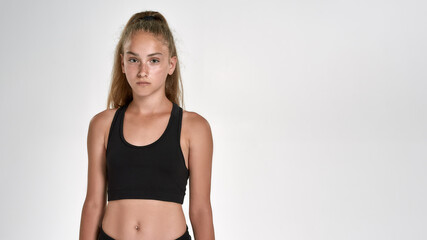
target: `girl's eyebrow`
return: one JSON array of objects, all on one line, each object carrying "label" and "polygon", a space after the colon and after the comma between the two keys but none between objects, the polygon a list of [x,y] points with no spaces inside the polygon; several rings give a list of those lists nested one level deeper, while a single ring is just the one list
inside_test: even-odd
[{"label": "girl's eyebrow", "polygon": [[[158,52],[156,53],[154,53],[147,55],[148,57],[156,55],[162,55],[162,53]],[[125,53],[131,54],[135,56],[139,56],[139,54],[129,51],[128,51]]]}]

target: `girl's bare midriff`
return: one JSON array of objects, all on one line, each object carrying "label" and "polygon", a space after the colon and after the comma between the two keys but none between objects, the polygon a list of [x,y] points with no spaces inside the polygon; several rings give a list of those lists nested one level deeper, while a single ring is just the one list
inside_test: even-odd
[{"label": "girl's bare midriff", "polygon": [[106,234],[116,239],[136,240],[137,239],[149,239],[170,240],[175,239],[183,235],[186,230],[186,222],[184,213],[181,204],[172,202],[148,199],[122,199],[108,202],[102,222],[102,228]]}]

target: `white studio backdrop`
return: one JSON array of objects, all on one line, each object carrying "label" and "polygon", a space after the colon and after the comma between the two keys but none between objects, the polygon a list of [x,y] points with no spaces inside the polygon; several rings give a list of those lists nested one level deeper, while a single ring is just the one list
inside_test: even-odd
[{"label": "white studio backdrop", "polygon": [[[78,239],[80,219],[87,183],[87,132],[90,119],[97,113],[105,109],[115,44],[123,27],[132,14],[146,10],[159,11],[166,17],[175,35],[183,76],[185,109],[199,113],[210,122],[214,139],[214,152],[211,196],[216,240],[246,239],[353,240],[427,239],[427,146],[427,114],[426,27],[426,1],[366,1],[153,1],[26,1],[2,1],[0,11],[1,45],[0,98],[1,112],[0,133],[1,239]],[[188,214],[188,189],[183,205],[190,233],[194,237]]]}]

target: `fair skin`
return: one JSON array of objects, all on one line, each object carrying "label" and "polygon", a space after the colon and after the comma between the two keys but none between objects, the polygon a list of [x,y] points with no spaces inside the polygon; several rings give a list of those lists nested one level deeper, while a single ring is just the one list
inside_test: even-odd
[{"label": "fair skin", "polygon": [[[181,205],[177,203],[147,199],[124,199],[112,201],[106,205],[106,163],[105,154],[111,123],[117,108],[103,111],[95,115],[90,121],[87,141],[88,155],[88,181],[86,198],[83,208],[79,240],[96,240],[98,229],[102,222],[102,227],[106,233],[116,239],[175,239],[184,233],[186,225],[185,217]],[[165,83],[167,75],[174,72],[176,64],[176,57],[170,57],[168,49],[165,43],[150,33],[138,32],[124,45],[124,52],[121,56],[122,62],[122,69],[132,89],[133,99],[125,113],[123,132],[125,139],[133,145],[144,146],[156,141],[162,134],[167,124],[172,105],[165,95]],[[210,195],[213,143],[210,125],[205,118],[194,112],[183,111],[183,115],[180,142],[186,165],[190,172],[189,183],[189,214],[195,240],[215,240]],[[138,85],[138,81],[148,81],[148,85]]]}]

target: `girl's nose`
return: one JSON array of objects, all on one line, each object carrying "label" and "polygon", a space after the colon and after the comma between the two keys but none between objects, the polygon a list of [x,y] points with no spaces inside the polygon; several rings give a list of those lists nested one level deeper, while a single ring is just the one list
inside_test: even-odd
[{"label": "girl's nose", "polygon": [[139,75],[142,76],[147,76],[148,74],[148,68],[146,64],[141,64],[140,71]]}]

